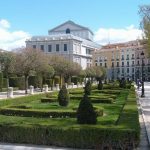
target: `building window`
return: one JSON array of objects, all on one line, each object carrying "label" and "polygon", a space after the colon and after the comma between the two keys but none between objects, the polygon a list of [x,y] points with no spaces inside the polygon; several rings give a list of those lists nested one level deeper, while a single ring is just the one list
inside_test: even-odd
[{"label": "building window", "polygon": [[132,54],[132,59],[134,59],[134,54]]},{"label": "building window", "polygon": [[127,73],[129,73],[129,68],[127,68]]},{"label": "building window", "polygon": [[33,48],[36,49],[36,45],[33,45]]},{"label": "building window", "polygon": [[137,61],[137,65],[139,65],[139,61]]},{"label": "building window", "polygon": [[48,45],[48,52],[51,52],[52,50],[52,45]]},{"label": "building window", "polygon": [[124,66],[124,62],[122,62],[122,66]]},{"label": "building window", "polygon": [[44,45],[40,45],[40,48],[43,52],[44,50]]},{"label": "building window", "polygon": [[100,66],[102,66],[102,63],[100,63]]},{"label": "building window", "polygon": [[124,68],[122,68],[122,74],[124,74]]},{"label": "building window", "polygon": [[67,44],[64,44],[64,51],[67,51]]},{"label": "building window", "polygon": [[119,62],[117,62],[117,67],[119,67]]},{"label": "building window", "polygon": [[127,66],[129,66],[129,61],[127,61]]},{"label": "building window", "polygon": [[134,65],[134,61],[132,61],[132,65]]},{"label": "building window", "polygon": [[59,44],[56,44],[56,52],[59,52]]},{"label": "building window", "polygon": [[105,68],[107,68],[107,63],[105,63]]},{"label": "building window", "polygon": [[95,63],[95,66],[97,66],[97,63]]},{"label": "building window", "polygon": [[66,34],[70,34],[70,29],[68,27],[66,30]]},{"label": "building window", "polygon": [[112,62],[112,67],[114,67],[114,62]]},{"label": "building window", "polygon": [[134,73],[134,68],[132,68],[132,73]]},{"label": "building window", "polygon": [[124,60],[124,55],[122,55],[122,60]]},{"label": "building window", "polygon": [[127,54],[127,60],[129,60],[129,54]]}]

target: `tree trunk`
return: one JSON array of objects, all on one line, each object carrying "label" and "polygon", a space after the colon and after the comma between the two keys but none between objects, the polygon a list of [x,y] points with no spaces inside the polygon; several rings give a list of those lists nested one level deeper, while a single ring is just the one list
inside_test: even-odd
[{"label": "tree trunk", "polygon": [[7,96],[8,98],[8,94],[9,82],[9,77],[8,76],[6,77],[7,83]]},{"label": "tree trunk", "polygon": [[25,75],[25,94],[28,94],[27,88],[28,90],[28,75]]}]

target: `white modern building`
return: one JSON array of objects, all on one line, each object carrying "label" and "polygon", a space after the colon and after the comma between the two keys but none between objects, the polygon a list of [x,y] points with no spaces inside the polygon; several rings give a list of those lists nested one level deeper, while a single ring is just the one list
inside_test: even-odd
[{"label": "white modern building", "polygon": [[93,32],[88,28],[77,24],[71,21],[68,21],[48,31],[48,35],[46,36],[34,36],[30,39],[26,41],[26,45],[27,47],[31,47],[37,49],[39,49],[50,55],[57,54],[61,55],[72,61],[76,62],[81,65],[82,68],[84,69],[91,66],[92,64],[92,51],[94,51],[98,50],[101,46],[94,42],[93,41]]}]

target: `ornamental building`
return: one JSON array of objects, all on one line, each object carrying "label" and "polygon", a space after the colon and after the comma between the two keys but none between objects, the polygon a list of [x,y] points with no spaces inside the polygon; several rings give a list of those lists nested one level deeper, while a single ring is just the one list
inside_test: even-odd
[{"label": "ornamental building", "polygon": [[[143,60],[143,65],[144,69],[143,70],[144,80],[150,81],[150,60],[148,57],[148,55],[144,47],[146,46],[138,40],[135,41],[132,41],[124,43],[113,44],[109,44],[105,46],[104,46],[99,50],[93,53],[93,65],[100,66],[102,66],[106,68],[107,75],[107,79],[113,80],[119,78],[124,78],[130,80],[134,80],[141,79],[142,73],[142,58]],[[144,55],[141,55],[143,51]]]},{"label": "ornamental building", "polygon": [[48,35],[46,36],[34,36],[30,39],[26,41],[26,47],[29,47],[42,50],[44,52],[47,54],[52,55],[60,55],[72,61],[76,62],[81,65],[82,69],[86,69],[86,68],[91,66],[92,64],[92,52],[98,50],[101,46],[93,41],[93,32],[88,28],[77,24],[71,21],[68,21],[48,31]]}]

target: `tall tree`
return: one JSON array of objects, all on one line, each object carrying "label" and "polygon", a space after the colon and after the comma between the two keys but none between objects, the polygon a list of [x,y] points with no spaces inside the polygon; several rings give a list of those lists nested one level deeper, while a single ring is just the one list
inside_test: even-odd
[{"label": "tall tree", "polygon": [[144,41],[146,44],[146,49],[150,57],[150,5],[142,5],[141,7],[140,5],[139,12],[139,13],[141,17],[141,24],[140,22],[141,28],[142,28],[144,32],[144,36],[143,37]]},{"label": "tall tree", "polygon": [[70,61],[62,56],[56,55],[52,56],[50,56],[50,60],[49,58],[50,64],[54,68],[55,72],[55,76],[56,75],[60,76],[60,86],[62,86],[63,80],[64,78],[68,78],[67,79],[71,76],[74,75],[78,75],[80,73],[81,69],[81,67],[77,64],[71,61]]},{"label": "tall tree", "polygon": [[10,52],[9,52],[4,51],[0,52],[0,62],[1,70],[6,78],[7,80],[7,89],[8,91],[9,83],[9,79],[10,75],[14,73],[15,67],[14,68],[15,61],[15,57],[14,53]]},{"label": "tall tree", "polygon": [[16,63],[15,65],[16,69],[16,73],[21,74],[19,75],[24,75],[25,79],[25,92],[27,95],[28,82],[28,78],[32,73],[37,72],[39,73],[41,71],[42,73],[44,66],[45,68],[46,62],[45,63],[46,55],[41,51],[37,49],[27,48],[23,48],[19,50],[16,54]]}]

